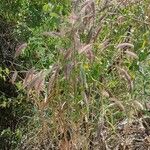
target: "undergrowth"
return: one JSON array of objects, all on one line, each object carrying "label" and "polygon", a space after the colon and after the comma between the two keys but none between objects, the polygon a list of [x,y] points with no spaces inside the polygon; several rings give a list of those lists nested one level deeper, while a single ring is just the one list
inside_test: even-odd
[{"label": "undergrowth", "polygon": [[[149,121],[149,80],[150,76],[149,71],[150,25],[149,12],[149,1],[95,1],[77,1],[72,2],[70,10],[64,15],[53,14],[56,18],[57,27],[51,29],[46,25],[49,21],[44,23],[39,27],[32,29],[32,35],[27,42],[21,45],[17,48],[15,56],[19,60],[25,60],[20,63],[25,67],[27,72],[21,80],[23,90],[27,94],[26,98],[27,102],[31,102],[33,106],[31,110],[32,115],[25,127],[27,131],[21,136],[21,140],[16,149],[37,149],[83,150],[97,150],[106,150],[117,149],[117,150],[136,149],[149,150],[150,139],[148,130],[150,126]],[[14,83],[17,78],[16,71],[12,77]],[[45,6],[45,11],[54,5]]]}]

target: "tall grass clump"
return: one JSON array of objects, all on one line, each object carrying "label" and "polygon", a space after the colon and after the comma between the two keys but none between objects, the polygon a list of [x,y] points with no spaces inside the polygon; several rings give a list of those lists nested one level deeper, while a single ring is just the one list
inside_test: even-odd
[{"label": "tall grass clump", "polygon": [[[126,149],[133,149],[136,147],[143,147],[143,150],[148,148],[148,135],[146,131],[148,127],[144,126],[145,119],[144,118],[149,113],[146,106],[148,97],[147,80],[150,74],[144,70],[148,67],[147,60],[149,60],[149,37],[150,33],[149,26],[150,22],[147,18],[148,9],[147,5],[148,1],[143,2],[119,1],[90,1],[92,0],[81,1],[77,0],[72,2],[72,9],[67,17],[63,17],[61,22],[57,30],[50,31],[41,29],[39,34],[35,33],[37,43],[35,44],[34,38],[30,38],[22,57],[26,57],[34,53],[33,59],[30,58],[29,63],[33,66],[29,69],[23,82],[23,86],[27,93],[27,100],[33,103],[33,110],[31,110],[34,114],[27,125],[28,133],[23,136],[18,148],[25,149],[51,149],[72,150],[91,149],[95,150]],[[36,45],[42,45],[40,49],[36,51]],[[138,136],[139,134],[141,139],[137,142]]]}]

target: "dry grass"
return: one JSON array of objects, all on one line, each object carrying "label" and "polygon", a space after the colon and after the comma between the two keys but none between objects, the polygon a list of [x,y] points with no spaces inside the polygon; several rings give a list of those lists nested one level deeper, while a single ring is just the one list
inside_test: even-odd
[{"label": "dry grass", "polygon": [[[129,4],[129,1],[120,2],[115,4],[112,2],[105,2],[98,4],[94,1],[84,1],[79,6],[79,3],[69,17],[68,22],[62,29],[60,32],[62,37],[71,39],[71,45],[69,49],[60,50],[59,57],[51,69],[47,71],[42,71],[38,72],[32,69],[28,72],[24,81],[24,86],[27,90],[28,94],[28,98],[34,105],[36,113],[29,125],[30,133],[24,136],[20,145],[20,149],[24,149],[29,150],[34,149],[75,150],[136,150],[148,150],[150,145],[150,139],[148,131],[150,126],[148,117],[144,119],[144,111],[146,109],[143,103],[133,98],[134,84],[134,80],[130,74],[128,69],[124,62],[128,60],[138,59],[138,55],[130,49],[135,47],[132,43],[132,39],[127,41],[127,36],[121,41],[117,41],[112,52],[118,58],[111,61],[115,63],[109,64],[115,68],[108,72],[109,67],[103,69],[95,67],[104,62],[103,57],[107,55],[109,46],[112,44],[108,37],[109,37],[114,27],[101,39],[101,35],[103,35],[108,25],[109,28],[118,22],[118,19],[110,22],[109,26],[107,23],[111,14],[115,14],[120,7],[120,3]],[[100,70],[101,76],[94,78],[91,71],[95,68]],[[55,33],[44,32],[44,36],[54,36]],[[117,50],[117,48],[120,50],[119,55]],[[86,38],[81,38],[83,34]],[[127,58],[127,55],[133,58]],[[120,16],[118,13],[116,16]]]}]

